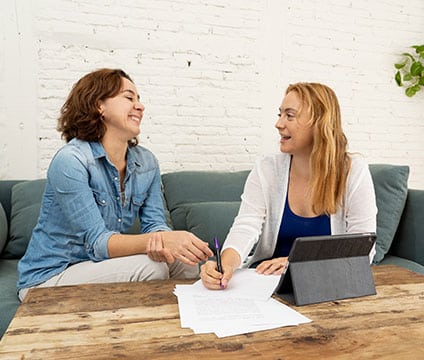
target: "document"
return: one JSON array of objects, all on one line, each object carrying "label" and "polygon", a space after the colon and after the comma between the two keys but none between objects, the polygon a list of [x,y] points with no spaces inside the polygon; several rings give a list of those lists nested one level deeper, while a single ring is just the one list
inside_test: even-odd
[{"label": "document", "polygon": [[202,294],[209,297],[222,297],[226,298],[233,297],[260,300],[266,300],[270,298],[278,284],[280,279],[280,275],[267,275],[259,274],[253,269],[237,269],[234,273],[227,289],[223,290],[212,290],[206,289],[200,279],[192,285],[176,285],[176,291],[180,290],[186,292],[193,292],[199,295]]},{"label": "document", "polygon": [[271,329],[283,326],[292,326],[312,321],[296,311],[276,300],[271,298],[274,290],[279,282],[280,276],[259,274],[253,269],[239,269],[234,274],[227,289],[223,290],[209,290],[204,287],[200,280],[192,285],[176,285],[174,292],[178,299],[181,324],[182,328],[190,328],[196,333],[214,333],[219,337],[229,336],[258,331]]}]

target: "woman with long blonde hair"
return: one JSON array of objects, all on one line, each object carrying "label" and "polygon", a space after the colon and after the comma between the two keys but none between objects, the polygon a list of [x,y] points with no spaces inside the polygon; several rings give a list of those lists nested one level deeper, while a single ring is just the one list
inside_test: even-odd
[{"label": "woman with long blonde hair", "polygon": [[[347,153],[347,140],[342,128],[341,114],[338,100],[333,90],[325,85],[317,83],[296,83],[288,87],[280,107],[276,127],[280,136],[280,153],[262,157],[257,161],[246,182],[239,212],[225,241],[222,252],[222,275],[217,269],[217,264],[213,261],[206,262],[201,268],[201,276],[203,283],[207,288],[214,289],[226,288],[234,270],[239,267],[256,267],[257,272],[265,274],[280,274],[285,271],[289,253],[295,239],[302,236],[324,235],[365,232],[375,232],[377,210],[374,189],[368,166],[361,156]],[[375,253],[374,247],[370,254],[371,261]]]}]

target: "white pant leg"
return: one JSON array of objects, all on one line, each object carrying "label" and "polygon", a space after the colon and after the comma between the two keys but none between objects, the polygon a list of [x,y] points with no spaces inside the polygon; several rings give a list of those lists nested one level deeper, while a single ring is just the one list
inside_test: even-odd
[{"label": "white pant leg", "polygon": [[168,264],[169,270],[170,278],[175,279],[197,279],[199,276],[199,266],[197,265],[188,265],[181,262],[178,260],[171,264]]},{"label": "white pant leg", "polygon": [[[131,282],[155,280],[163,280],[171,278],[189,279],[198,277],[198,266],[192,266],[176,261],[172,264],[154,261],[144,254],[112,258],[98,262],[86,261],[72,265],[59,274],[54,276],[45,282],[35,287],[41,287],[60,286],[93,283],[126,282]],[[22,289],[18,292],[21,302],[29,289]]]}]

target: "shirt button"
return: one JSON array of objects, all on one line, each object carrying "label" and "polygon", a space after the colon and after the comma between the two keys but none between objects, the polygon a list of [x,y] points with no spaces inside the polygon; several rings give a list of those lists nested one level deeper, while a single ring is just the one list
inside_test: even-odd
[{"label": "shirt button", "polygon": [[117,181],[118,179],[118,177],[114,177],[114,180]]},{"label": "shirt button", "polygon": [[118,222],[121,222],[123,220],[120,218],[118,218]]},{"label": "shirt button", "polygon": [[117,195],[116,200],[118,200],[119,202],[120,198],[119,195],[118,197]]},{"label": "shirt button", "polygon": [[104,204],[107,202],[104,200],[100,201]]}]

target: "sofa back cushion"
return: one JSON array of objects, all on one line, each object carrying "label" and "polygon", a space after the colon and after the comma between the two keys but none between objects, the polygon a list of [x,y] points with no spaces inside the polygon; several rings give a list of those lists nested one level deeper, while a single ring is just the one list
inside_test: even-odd
[{"label": "sofa back cushion", "polygon": [[378,164],[370,164],[369,166],[375,188],[376,200],[378,210],[377,219],[377,229],[376,252],[373,263],[376,264],[380,263],[389,250],[393,241],[397,229],[399,224],[406,200],[408,191],[408,187],[409,167],[400,165]]},{"label": "sofa back cushion", "polygon": [[31,180],[18,183],[12,187],[11,200],[11,215],[9,233],[9,242],[7,243],[2,256],[5,258],[14,259],[22,257],[25,252],[34,227],[38,220],[40,210],[42,194],[43,194],[46,180],[44,179],[40,179],[38,180]]},{"label": "sofa back cushion", "polygon": [[0,253],[1,253],[7,240],[8,232],[8,223],[7,219],[6,214],[1,203],[0,204]]},{"label": "sofa back cushion", "polygon": [[423,209],[424,199],[424,190],[412,189],[408,189],[408,195],[403,214],[390,250],[389,254],[416,262],[424,266],[424,213]]},{"label": "sofa back cushion", "polygon": [[200,171],[185,171],[163,174],[162,179],[165,199],[169,210],[174,229],[177,230],[187,230],[192,232],[203,240],[207,241],[211,244],[215,235],[223,242],[236,215],[237,215],[240,204],[240,197],[243,191],[246,179],[250,171],[249,170],[234,172]]}]

